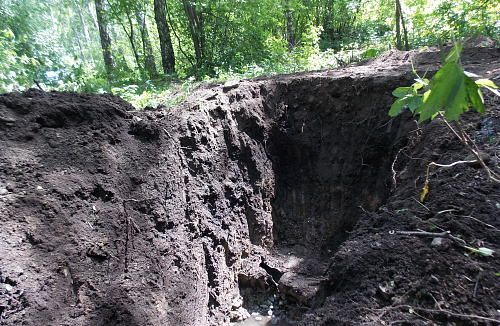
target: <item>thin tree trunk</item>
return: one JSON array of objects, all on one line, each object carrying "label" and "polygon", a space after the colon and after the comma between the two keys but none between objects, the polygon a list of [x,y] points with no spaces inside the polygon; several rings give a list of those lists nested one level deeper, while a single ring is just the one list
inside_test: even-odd
[{"label": "thin tree trunk", "polygon": [[[125,55],[125,47],[123,43],[120,43],[115,46],[117,51],[119,55],[116,55],[115,58],[116,62],[116,66],[120,72],[124,72],[129,73],[133,71],[129,66]],[[115,25],[111,25],[110,28],[112,39],[118,39],[118,36]]]},{"label": "thin tree trunk", "polygon": [[52,27],[55,31],[56,28],[55,19],[53,14],[52,7],[49,7],[50,11],[50,15],[51,19]]},{"label": "thin tree trunk", "polygon": [[147,28],[144,11],[137,9],[136,14],[138,24],[141,34],[143,48],[145,65],[145,69],[151,79],[157,78],[158,74],[151,44],[149,34]]},{"label": "thin tree trunk", "polygon": [[108,79],[111,83],[114,79],[115,62],[111,50],[111,39],[109,35],[107,21],[107,16],[106,18],[103,2],[103,0],[94,0],[95,2],[97,21],[99,29],[102,51]]},{"label": "thin tree trunk", "polygon": [[407,30],[405,25],[403,13],[401,8],[401,4],[399,0],[397,2],[398,10],[400,14],[401,22],[404,34],[405,47],[405,51],[409,51],[409,46]]},{"label": "thin tree trunk", "polygon": [[193,42],[195,53],[197,66],[201,68],[205,55],[204,51],[205,49],[205,36],[201,17],[199,17],[196,11],[196,0],[194,1],[194,5],[188,0],[183,0],[183,4],[186,15],[189,22],[190,31]]},{"label": "thin tree trunk", "polygon": [[285,0],[285,14],[287,22],[286,29],[286,35],[288,50],[292,51],[295,46],[294,34],[293,15],[289,5],[290,0]]},{"label": "thin tree trunk", "polygon": [[117,16],[117,18],[119,21],[125,33],[129,39],[137,66],[140,72],[141,70],[142,72],[141,63],[135,44],[134,32],[133,23],[130,16],[128,12],[126,13],[129,25],[130,31],[130,33],[127,29],[121,19]]},{"label": "thin tree trunk", "polygon": [[86,58],[85,56],[83,47],[81,41],[78,31],[76,27],[76,24],[71,24],[73,25],[73,29],[75,36],[76,39],[79,47],[82,60],[83,64],[84,63],[86,62]]},{"label": "thin tree trunk", "polygon": [[92,16],[92,21],[95,29],[98,29],[97,17],[95,15],[95,11],[93,10],[92,9],[91,1],[89,0],[85,0],[85,2],[89,11],[91,18]]},{"label": "thin tree trunk", "polygon": [[[191,66],[195,66],[195,65],[192,60],[191,56],[188,55],[182,48],[181,40],[178,34],[176,33],[175,28],[172,28],[172,31],[175,38],[177,39],[178,43],[178,47],[180,52],[181,52],[191,65]],[[168,20],[171,26],[175,26],[174,25],[172,22],[170,12],[167,12],[167,14]]]},{"label": "thin tree trunk", "polygon": [[78,12],[80,20],[80,22],[82,26],[83,33],[86,45],[88,51],[89,57],[91,63],[94,64],[94,60],[92,55],[90,38],[87,26],[84,19],[82,7],[80,5],[77,0],[73,0]]},{"label": "thin tree trunk", "polygon": [[395,14],[396,22],[396,49],[398,50],[402,50],[401,37],[400,24],[400,20],[401,14],[399,8],[400,8],[399,1],[400,0],[396,0],[396,10]]},{"label": "thin tree trunk", "polygon": [[170,30],[166,18],[166,7],[165,0],[154,0],[154,9],[155,19],[157,26],[160,43],[161,54],[163,70],[165,74],[170,74],[175,73],[175,60],[173,48],[170,34]]}]

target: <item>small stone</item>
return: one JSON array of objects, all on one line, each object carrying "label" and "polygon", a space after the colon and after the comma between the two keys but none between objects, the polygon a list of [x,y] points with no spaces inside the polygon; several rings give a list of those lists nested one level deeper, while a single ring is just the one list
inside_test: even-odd
[{"label": "small stone", "polygon": [[431,243],[431,246],[439,247],[440,246],[443,244],[443,238],[441,237],[437,237],[433,239]]},{"label": "small stone", "polygon": [[273,311],[272,310],[268,310],[267,313],[270,317],[271,316],[273,315]]},{"label": "small stone", "polygon": [[0,188],[0,195],[4,195],[8,193],[8,190],[5,188]]},{"label": "small stone", "polygon": [[384,285],[379,285],[378,290],[379,293],[383,299],[390,302],[393,296],[393,286],[388,284],[382,284]]},{"label": "small stone", "polygon": [[262,319],[262,317],[260,316],[256,316],[254,319],[257,321],[261,321]]}]

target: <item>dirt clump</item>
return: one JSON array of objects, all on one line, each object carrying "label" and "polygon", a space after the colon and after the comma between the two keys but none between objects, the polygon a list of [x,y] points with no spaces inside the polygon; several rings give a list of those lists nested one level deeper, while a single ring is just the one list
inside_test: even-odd
[{"label": "dirt clump", "polygon": [[[0,319],[1,325],[226,325],[255,314],[263,323],[289,325],[494,325],[500,322],[499,290],[500,196],[499,186],[487,181],[481,167],[471,164],[430,170],[430,191],[423,204],[418,201],[429,162],[452,163],[469,155],[439,119],[418,126],[408,113],[392,119],[387,114],[393,100],[392,90],[413,83],[410,61],[418,62],[418,71],[435,73],[440,55],[434,48],[422,53],[393,51],[371,61],[341,69],[303,73],[202,86],[172,111],[161,107],[136,112],[131,105],[116,96],[34,91],[0,95]],[[500,99],[487,95],[487,116],[466,113],[463,125],[486,155],[488,165],[499,172]],[[498,82],[500,74],[500,50],[492,47],[466,48],[461,59],[466,69]],[[485,247],[496,251],[492,257],[483,257],[459,246],[451,239],[400,235],[395,231],[449,231],[474,248]]]}]

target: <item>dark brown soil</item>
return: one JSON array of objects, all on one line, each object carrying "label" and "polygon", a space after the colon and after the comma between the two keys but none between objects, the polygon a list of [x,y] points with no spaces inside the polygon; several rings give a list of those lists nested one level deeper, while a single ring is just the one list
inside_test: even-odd
[{"label": "dark brown soil", "polygon": [[[467,151],[439,119],[418,126],[408,113],[392,119],[387,114],[393,100],[392,90],[413,83],[410,60],[423,72],[435,73],[440,55],[434,48],[421,54],[391,51],[371,61],[343,69],[312,72],[202,86],[172,111],[161,107],[138,112],[117,96],[31,91],[0,95],[0,325],[223,325],[243,319],[252,313],[267,316],[259,324],[329,325],[500,325],[500,187],[487,180],[480,166],[463,164],[448,168],[431,167],[429,192],[423,204],[419,200],[429,161],[445,164],[467,159]],[[488,166],[500,173],[500,99],[487,94],[487,116],[481,117],[473,111],[464,115],[462,124],[485,154]],[[478,47],[465,49],[462,59],[465,68],[500,83],[500,49]],[[397,234],[397,231],[450,232],[474,248],[485,247],[496,251],[491,258],[475,254],[444,237],[439,244],[431,237]]]}]

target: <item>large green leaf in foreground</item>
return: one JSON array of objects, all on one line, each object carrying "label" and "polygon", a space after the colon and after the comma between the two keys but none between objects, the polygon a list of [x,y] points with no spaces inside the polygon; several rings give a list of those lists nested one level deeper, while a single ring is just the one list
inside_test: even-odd
[{"label": "large green leaf in foreground", "polygon": [[447,120],[458,120],[460,114],[469,110],[469,106],[474,106],[480,114],[484,114],[485,110],[482,98],[477,85],[471,78],[465,75],[463,69],[455,62],[450,62],[442,67],[436,74],[431,82],[432,88],[423,95],[421,105],[415,110],[415,114],[420,114],[419,124],[420,123],[432,117],[444,108],[445,112],[444,115]]}]

